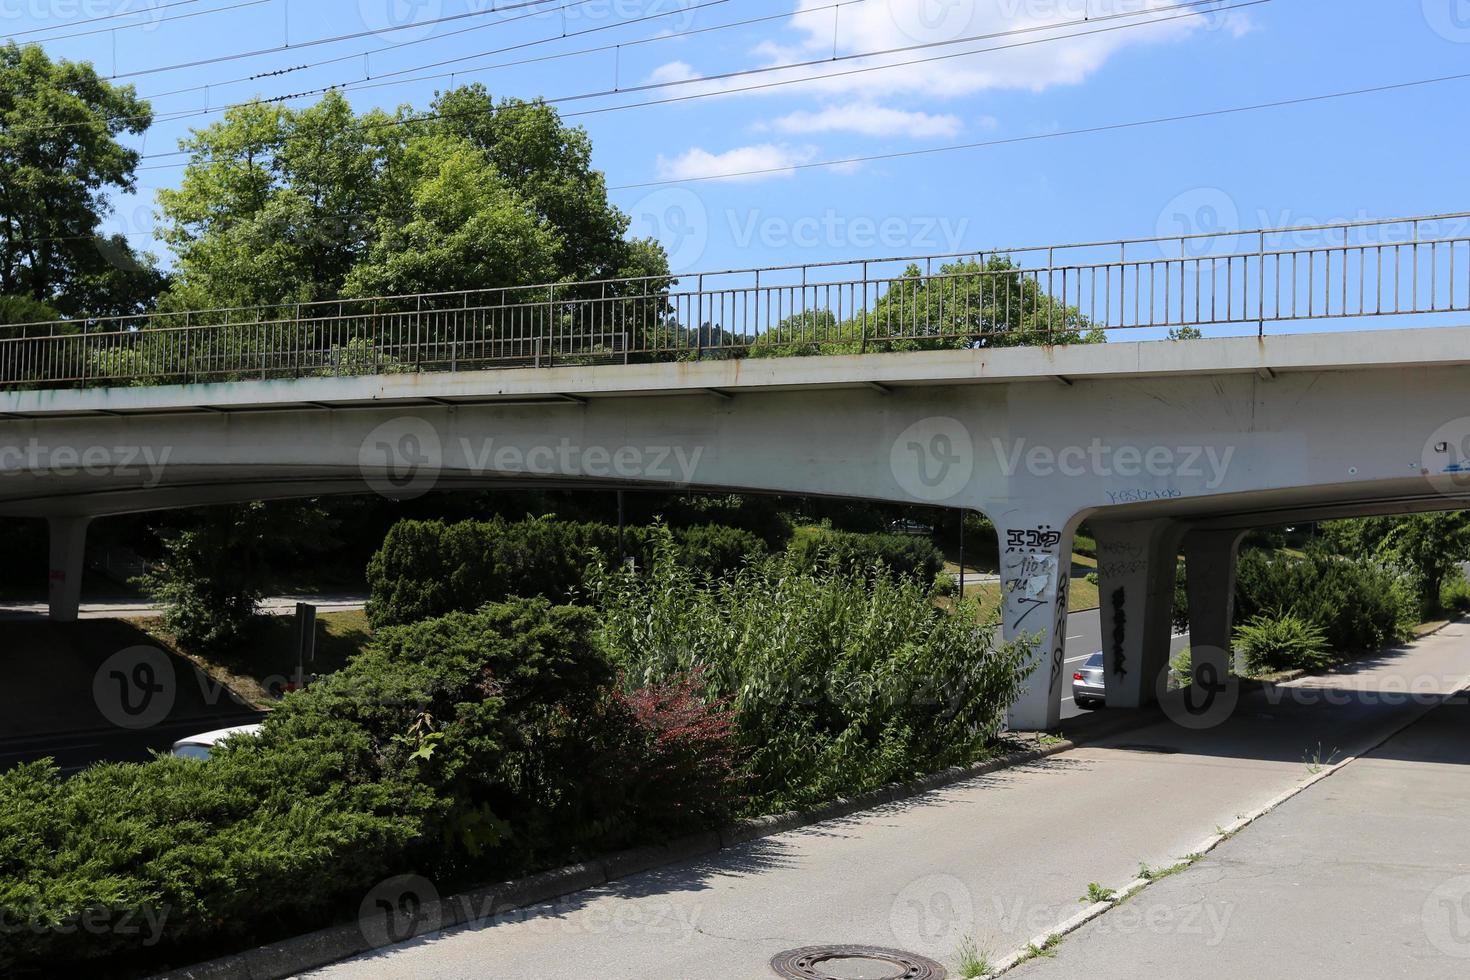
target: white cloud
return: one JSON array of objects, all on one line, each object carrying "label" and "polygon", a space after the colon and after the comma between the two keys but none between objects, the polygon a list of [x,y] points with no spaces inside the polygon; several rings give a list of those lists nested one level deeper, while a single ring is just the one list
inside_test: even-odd
[{"label": "white cloud", "polygon": [[[815,60],[810,66],[696,84],[680,91],[723,92],[759,84],[758,93],[816,93],[862,99],[914,93],[930,98],[957,97],[994,89],[1040,90],[1082,83],[1126,47],[1179,40],[1206,31],[1222,31],[1236,37],[1252,28],[1248,20],[1202,8],[1202,15],[1160,20],[1184,12],[1181,0],[872,0],[843,6],[836,25],[836,51],[841,56],[908,46],[911,50],[832,62],[827,59],[835,48],[831,0],[797,0],[796,10],[810,13],[792,18],[782,37],[763,41],[749,52],[763,67]],[[771,82],[807,79],[798,87],[772,86]],[[852,74],[839,73],[885,65],[892,67]],[[677,61],[693,78],[699,77],[689,66]],[[933,58],[917,65],[900,63]],[[967,51],[964,57],[942,57]]]},{"label": "white cloud", "polygon": [[661,65],[653,70],[647,77],[646,82],[651,83],[661,83],[687,81],[701,77],[689,64],[681,60],[676,60]]},{"label": "white cloud", "polygon": [[[776,144],[760,144],[735,148],[721,153],[712,153],[696,146],[673,158],[667,158],[660,154],[657,160],[657,170],[664,179],[687,179],[731,175],[730,179],[756,180],[780,176],[790,176],[791,170],[782,170],[814,159],[816,152],[814,147],[795,148]],[[748,171],[766,171],[749,175]]]},{"label": "white cloud", "polygon": [[872,136],[901,136],[912,138],[952,137],[964,129],[960,117],[950,114],[937,115],[918,111],[904,111],[861,102],[823,108],[815,112],[797,111],[773,120],[770,126],[781,132],[795,134],[849,132]]}]

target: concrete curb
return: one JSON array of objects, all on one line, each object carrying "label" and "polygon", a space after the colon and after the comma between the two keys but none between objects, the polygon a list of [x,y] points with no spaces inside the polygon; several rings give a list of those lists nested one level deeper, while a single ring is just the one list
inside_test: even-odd
[{"label": "concrete curb", "polygon": [[[1326,765],[1303,780],[1267,801],[1264,805],[1221,828],[1171,865],[1194,863],[1239,832],[1306,790],[1334,774],[1349,764],[1374,751],[1420,721],[1432,711],[1470,692],[1470,676],[1460,680],[1457,686],[1434,702],[1411,714],[1403,723],[1392,728],[1354,755],[1346,757],[1334,764]],[[1038,955],[1034,950],[1046,950],[1057,945],[1062,938],[1148,887],[1157,878],[1134,878],[1117,891],[1110,901],[1097,903],[1063,921],[1047,933],[1032,938],[1026,947],[1016,950],[997,962],[992,970],[978,980],[993,980]]]},{"label": "concrete curb", "polygon": [[[952,767],[905,783],[896,783],[849,798],[838,799],[808,811],[794,811],[745,820],[717,831],[695,834],[662,844],[611,853],[601,858],[512,881],[489,885],[425,904],[407,935],[394,938],[397,942],[555,899],[649,870],[709,855],[739,844],[827,821],[926,793],[971,778],[1034,762],[1154,719],[1141,716],[1115,726],[1101,726],[1075,739],[1062,739],[967,766]],[[155,974],[154,980],[277,980],[390,945],[370,942],[359,923],[346,923],[190,966]]]}]

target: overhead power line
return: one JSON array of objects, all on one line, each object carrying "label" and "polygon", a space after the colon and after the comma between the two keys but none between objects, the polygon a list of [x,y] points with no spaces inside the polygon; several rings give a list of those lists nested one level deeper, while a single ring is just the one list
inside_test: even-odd
[{"label": "overhead power line", "polygon": [[[153,26],[163,23],[194,18],[256,6],[272,2],[272,0],[237,0],[239,1],[220,7],[182,13],[159,18],[157,20],[86,30],[34,39],[27,44],[43,44],[57,41]],[[117,14],[110,17],[135,16],[146,11],[136,10],[126,14]],[[59,29],[55,26],[48,28],[40,28],[27,33]],[[109,17],[98,17],[94,21],[110,19]],[[191,3],[199,0],[186,0]]]},{"label": "overhead power line", "polygon": [[[145,13],[198,3],[202,0],[174,0],[174,2],[163,4],[144,10],[140,9],[89,18],[73,22],[73,24],[88,24],[136,16]],[[60,29],[63,25],[51,25],[4,35],[0,35],[0,40],[7,40],[45,32]],[[49,38],[42,41],[55,39]]]},{"label": "overhead power line", "polygon": [[195,68],[272,54],[392,33],[484,16],[530,7],[545,6],[553,0],[520,0],[520,2],[484,8],[401,25],[359,31],[328,37],[211,57],[185,62],[113,74],[111,80],[133,78],[190,68]]},{"label": "overhead power line", "polygon": [[609,190],[621,190],[754,176],[921,156],[956,151],[1041,141],[1073,136],[1109,132],[1272,109],[1403,90],[1447,82],[1470,79],[1470,72],[1302,97],[1116,123],[1048,133],[850,157],[767,168],[681,178],[672,178],[609,186]]},{"label": "overhead power line", "polygon": [[[1029,27],[1006,31],[789,63],[751,68],[703,77],[662,81],[627,87],[618,87],[539,100],[536,104],[554,105],[616,95],[729,80],[733,78],[799,69],[975,41],[1035,32],[1039,28]],[[1245,0],[1223,7],[1213,6],[1215,0],[1195,0],[1191,8],[1171,15],[1018,42],[903,61],[891,62],[839,72],[785,79],[750,88],[770,88],[871,71],[880,71],[917,64],[1046,43],[1050,43],[1156,24],[1215,12],[1265,4],[1272,0]],[[208,110],[197,110],[165,115],[161,120],[168,121],[326,93],[346,86],[332,85],[324,88],[271,99],[250,101]],[[734,93],[745,89],[723,89],[664,100],[610,106],[567,115],[583,115]],[[403,118],[345,127],[343,132],[428,121],[442,117],[442,113],[428,113]],[[188,155],[189,151],[179,150],[142,155],[143,160]]]}]

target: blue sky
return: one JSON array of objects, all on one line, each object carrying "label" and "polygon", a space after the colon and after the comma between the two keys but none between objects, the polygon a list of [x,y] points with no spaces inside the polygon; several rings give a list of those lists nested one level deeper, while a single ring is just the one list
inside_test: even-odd
[{"label": "blue sky", "polygon": [[[451,78],[411,79],[455,71],[453,82],[482,81],[497,95],[560,98],[654,83],[682,83],[559,103],[566,113],[709,92],[714,96],[572,117],[590,133],[616,202],[634,218],[634,232],[663,239],[677,270],[726,268],[1211,230],[1216,223],[1246,227],[1468,210],[1470,80],[1215,118],[727,180],[631,186],[710,174],[1030,136],[1470,72],[1470,0],[1281,0],[1180,18],[1188,0],[552,0],[541,2],[474,0],[262,0],[225,11],[242,0],[0,0],[0,34],[43,43],[52,56],[90,61],[151,97],[160,120],[139,144],[149,155],[176,149],[178,136],[219,116],[180,114],[345,82],[355,106],[425,105]],[[181,171],[166,157],[145,159],[138,196],[121,200],[107,226],[160,253],[151,237],[153,190],[176,183]],[[1005,36],[732,79],[709,80],[722,73],[1000,33]],[[241,52],[360,32],[366,36],[192,68],[128,74]],[[824,79],[812,76],[1044,38],[1040,43]],[[506,62],[621,44],[619,48],[512,66]],[[744,93],[726,89],[797,78],[804,81]],[[306,68],[243,83],[233,80],[301,65]],[[401,84],[362,86],[393,71]],[[762,23],[690,33],[765,16]]]}]

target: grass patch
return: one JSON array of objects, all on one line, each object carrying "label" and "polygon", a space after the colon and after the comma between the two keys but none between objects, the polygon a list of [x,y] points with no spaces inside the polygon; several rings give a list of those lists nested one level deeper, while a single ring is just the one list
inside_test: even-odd
[{"label": "grass patch", "polygon": [[963,980],[977,980],[990,974],[993,970],[987,950],[980,949],[971,936],[966,935],[961,939],[956,955],[957,972]]},{"label": "grass patch", "polygon": [[1116,895],[1116,891],[1093,882],[1088,884],[1086,894],[1079,899],[1079,903],[1091,905],[1106,902],[1112,902]]},{"label": "grass patch", "polygon": [[1159,868],[1154,868],[1145,863],[1139,865],[1138,877],[1151,882],[1157,881],[1179,873],[1185,870],[1202,857],[1200,853],[1191,853],[1180,861],[1170,866]]},{"label": "grass patch", "polygon": [[[261,616],[256,619],[244,640],[237,649],[228,653],[206,656],[180,647],[175,637],[166,630],[161,619],[137,619],[126,621],[134,628],[149,635],[156,643],[187,657],[213,680],[229,687],[256,707],[269,707],[279,700],[296,679],[297,667],[294,643],[294,616]],[[304,665],[306,675],[334,673],[361,651],[372,635],[364,610],[320,613],[317,619],[316,659]]]},{"label": "grass patch", "polygon": [[1063,938],[1058,934],[1051,934],[1045,938],[1041,944],[1030,943],[1017,965],[1039,957],[1053,957]]}]

